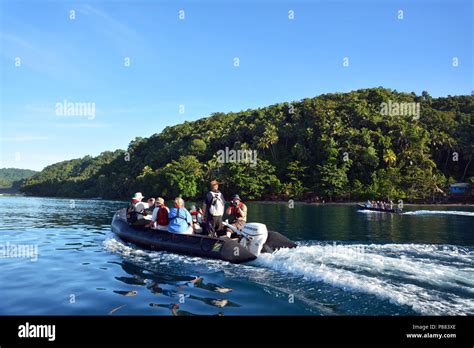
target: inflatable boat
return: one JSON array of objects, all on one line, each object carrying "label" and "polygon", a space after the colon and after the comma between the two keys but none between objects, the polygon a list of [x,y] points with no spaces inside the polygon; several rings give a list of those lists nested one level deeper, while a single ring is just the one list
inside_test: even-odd
[{"label": "inflatable boat", "polygon": [[402,212],[402,210],[398,208],[394,209],[384,209],[380,208],[368,207],[362,204],[357,204],[357,208],[358,210],[375,211],[388,213],[392,213],[401,214]]},{"label": "inflatable boat", "polygon": [[154,230],[148,228],[131,226],[126,220],[126,214],[125,209],[121,209],[114,215],[111,227],[113,232],[124,241],[131,243],[148,250],[156,250],[207,258],[218,259],[234,263],[241,263],[254,260],[262,253],[271,253],[281,248],[296,248],[296,244],[278,232],[268,231],[265,225],[260,223],[247,223],[241,231],[237,231],[238,235],[237,239],[211,237],[203,235],[194,234],[190,235],[171,233],[166,231]]}]

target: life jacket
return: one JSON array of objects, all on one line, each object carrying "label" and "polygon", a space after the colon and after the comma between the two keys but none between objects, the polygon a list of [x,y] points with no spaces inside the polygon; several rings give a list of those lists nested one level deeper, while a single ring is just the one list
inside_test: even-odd
[{"label": "life jacket", "polygon": [[174,220],[179,218],[187,222],[186,217],[181,216],[180,213],[180,208],[177,208],[176,215],[168,219],[170,220]]},{"label": "life jacket", "polygon": [[169,223],[169,209],[164,205],[162,205],[159,209],[157,215],[157,224],[161,226],[167,226]]},{"label": "life jacket", "polygon": [[240,202],[238,206],[231,205],[230,208],[230,215],[233,221],[234,220],[238,220],[236,219],[242,218],[246,219],[246,215],[245,217],[241,212],[237,210],[237,208],[241,208],[245,205],[244,204],[243,202]]},{"label": "life jacket", "polygon": [[192,217],[193,222],[198,222],[200,223],[202,219],[202,214],[198,211],[192,211],[194,212],[190,212],[190,213]]}]

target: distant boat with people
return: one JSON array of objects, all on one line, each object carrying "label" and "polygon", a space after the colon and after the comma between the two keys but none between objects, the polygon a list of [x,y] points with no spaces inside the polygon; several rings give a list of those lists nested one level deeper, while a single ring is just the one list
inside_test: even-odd
[{"label": "distant boat with people", "polygon": [[394,206],[393,202],[375,201],[367,201],[366,203],[362,204],[357,204],[357,209],[361,211],[374,211],[388,213],[393,213],[402,214],[402,209]]}]

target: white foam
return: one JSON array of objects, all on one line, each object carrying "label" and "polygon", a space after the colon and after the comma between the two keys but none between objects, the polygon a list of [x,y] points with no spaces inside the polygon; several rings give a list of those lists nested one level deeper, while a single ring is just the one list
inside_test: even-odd
[{"label": "white foam", "polygon": [[105,249],[112,253],[118,254],[136,263],[148,266],[151,264],[155,265],[161,265],[165,266],[180,263],[191,265],[206,265],[210,271],[215,270],[221,270],[220,268],[222,264],[228,264],[227,262],[216,260],[177,254],[161,251],[150,251],[130,246],[117,239],[115,235],[109,235],[104,242]]},{"label": "white foam", "polygon": [[[406,305],[423,314],[434,315],[462,315],[474,313],[474,263],[462,269],[446,265],[442,265],[432,260],[406,256],[402,253],[396,256],[387,256],[380,253],[381,249],[370,245],[341,245],[335,249],[333,245],[321,244],[306,246],[301,246],[295,249],[282,249],[273,254],[262,254],[257,261],[258,265],[290,274],[302,276],[307,279],[324,282],[343,289],[371,294],[400,305]],[[458,295],[460,291],[471,295],[462,296]],[[402,250],[408,248],[402,244]],[[389,247],[394,250],[395,245]],[[472,252],[469,257],[473,257]]]},{"label": "white foam", "polygon": [[446,262],[452,265],[465,265],[470,266],[474,265],[474,253],[465,247],[450,245],[424,244],[412,244],[414,243],[398,244],[393,243],[391,244],[373,244],[367,245],[367,248],[375,250],[379,253],[383,253],[384,255],[391,254],[399,254],[406,257],[415,257],[420,259],[427,258],[433,260],[437,260],[440,262]]},{"label": "white foam", "polygon": [[474,212],[466,211],[450,211],[430,210],[416,210],[418,211],[414,211],[404,212],[403,215],[450,215],[469,216],[474,217]]},{"label": "white foam", "polygon": [[272,254],[261,254],[257,260],[249,264],[234,265],[227,262],[162,252],[146,251],[131,247],[112,237],[104,242],[106,249],[141,264],[149,266],[151,264],[173,266],[178,264],[196,267],[200,270],[204,267],[209,271],[223,271],[230,277],[246,277],[255,282],[271,286],[276,278],[273,273],[283,276],[287,279],[301,277],[310,281],[320,281],[347,291],[370,294],[399,305],[405,305],[422,314],[431,315],[459,315],[474,314],[474,251],[467,248],[448,245],[410,244],[354,244],[302,243],[295,249],[282,249]]}]

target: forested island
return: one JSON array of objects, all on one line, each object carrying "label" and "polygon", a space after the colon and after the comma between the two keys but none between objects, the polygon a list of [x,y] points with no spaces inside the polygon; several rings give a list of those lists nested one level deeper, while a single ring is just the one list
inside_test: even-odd
[{"label": "forested island", "polygon": [[20,188],[23,183],[24,179],[26,179],[32,176],[38,172],[31,170],[27,169],[9,168],[0,168],[0,194],[13,194],[18,193]]},{"label": "forested island", "polygon": [[[446,196],[449,184],[460,181],[474,183],[474,167],[471,163],[474,151],[474,96],[453,96],[433,98],[426,92],[419,95],[380,88],[372,88],[343,93],[326,94],[293,102],[281,103],[258,109],[226,113],[215,113],[205,118],[165,128],[162,132],[148,138],[136,137],[125,150],[106,151],[95,157],[88,156],[52,164],[23,182],[20,190],[28,195],[58,197],[120,199],[129,198],[134,191],[170,199],[178,195],[188,199],[201,199],[211,179],[217,178],[221,183],[221,190],[228,195],[238,192],[245,200],[310,199],[315,197],[329,201],[387,198],[407,201],[427,201]],[[256,161],[222,160],[221,153],[230,149],[256,155]]]}]

